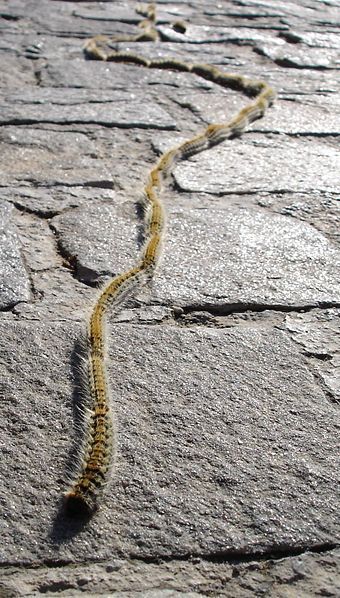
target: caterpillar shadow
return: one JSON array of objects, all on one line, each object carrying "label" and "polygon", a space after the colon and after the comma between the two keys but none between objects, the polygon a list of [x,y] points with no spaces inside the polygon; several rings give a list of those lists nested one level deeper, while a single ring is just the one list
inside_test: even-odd
[{"label": "caterpillar shadow", "polygon": [[[68,456],[64,474],[65,482],[70,484],[73,478],[80,460],[81,448],[83,444],[84,428],[84,413],[88,406],[88,390],[86,382],[87,378],[86,373],[87,341],[84,334],[83,338],[80,337],[75,340],[70,359],[73,385],[72,402],[73,427],[75,431],[75,437]],[[49,536],[52,542],[59,545],[68,542],[85,528],[91,518],[89,514],[79,511],[70,513],[67,509],[65,499],[61,498],[58,510],[53,522]]]}]

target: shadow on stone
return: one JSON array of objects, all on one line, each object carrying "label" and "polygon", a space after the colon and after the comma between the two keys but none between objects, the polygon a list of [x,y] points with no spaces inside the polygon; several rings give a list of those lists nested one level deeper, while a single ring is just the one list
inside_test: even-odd
[{"label": "shadow on stone", "polygon": [[147,208],[143,200],[138,200],[135,205],[136,213],[138,221],[137,226],[137,241],[139,249],[143,247],[146,238],[145,235],[145,220],[146,216],[145,213]]},{"label": "shadow on stone", "polygon": [[[72,403],[73,409],[73,417],[75,436],[67,461],[65,477],[69,484],[74,480],[78,467],[81,462],[84,428],[84,410],[88,408],[87,365],[86,359],[87,355],[87,341],[85,337],[76,339],[71,356],[71,365],[73,385]],[[91,517],[93,513],[84,508],[82,504],[71,496],[65,496],[60,504],[58,512],[54,520],[50,535],[51,540],[57,544],[62,544],[70,540],[84,528]]]},{"label": "shadow on stone", "polygon": [[70,541],[86,527],[90,519],[90,516],[80,514],[76,516],[66,513],[64,500],[62,502],[54,520],[49,536],[53,544],[60,545],[64,544]]}]

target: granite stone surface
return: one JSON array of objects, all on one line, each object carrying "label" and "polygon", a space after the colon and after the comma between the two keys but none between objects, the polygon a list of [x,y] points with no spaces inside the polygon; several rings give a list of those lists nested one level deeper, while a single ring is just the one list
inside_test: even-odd
[{"label": "granite stone surface", "polygon": [[31,296],[30,281],[21,252],[20,239],[18,232],[13,221],[13,207],[9,204],[2,201],[0,205],[0,308],[3,310],[11,308],[20,302],[30,301]]},{"label": "granite stone surface", "polygon": [[[1,458],[0,485],[0,596],[114,596],[128,598],[171,598],[204,596],[294,598],[340,595],[339,525],[340,279],[339,57],[340,39],[339,6],[337,0],[249,0],[156,2],[159,41],[139,43],[125,38],[140,33],[141,16],[132,1],[0,0],[0,436]],[[148,174],[162,152],[201,132],[209,123],[227,121],[251,100],[238,92],[185,72],[86,59],[83,50],[86,38],[102,34],[110,36],[109,50],[216,65],[223,70],[268,82],[278,92],[275,104],[242,135],[178,164],[161,193],[167,219],[162,258],[152,281],[145,280],[121,307],[106,312],[107,364],[118,451],[112,473],[94,518],[78,521],[66,516],[62,498],[72,481],[84,431],[82,412],[92,408],[80,391],[84,369],[81,351],[89,317],[102,284],[135,264],[145,241],[141,201]]]},{"label": "granite stone surface", "polygon": [[210,554],[240,555],[263,554],[333,544],[339,533],[336,466],[337,450],[334,442],[339,426],[336,407],[315,383],[297,348],[283,331],[257,329],[251,326],[232,330],[117,324],[109,327],[109,369],[114,410],[119,423],[117,468],[105,493],[105,502],[98,516],[80,529],[60,511],[62,494],[67,488],[67,467],[72,467],[72,440],[80,436],[74,428],[76,415],[72,385],[75,377],[73,343],[81,331],[81,325],[69,322],[19,322],[3,324],[1,349],[4,374],[2,436],[4,484],[1,489],[4,522],[1,560],[2,564],[57,560],[79,562],[108,559],[114,554],[132,555],[136,558],[173,558],[191,555],[206,557]]}]

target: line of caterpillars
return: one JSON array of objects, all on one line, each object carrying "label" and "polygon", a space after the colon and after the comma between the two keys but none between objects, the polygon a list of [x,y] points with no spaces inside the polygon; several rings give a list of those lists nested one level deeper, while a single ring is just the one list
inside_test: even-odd
[{"label": "line of caterpillars", "polygon": [[[276,95],[273,89],[263,81],[255,80],[239,75],[225,73],[216,67],[206,64],[191,64],[173,59],[148,59],[142,56],[126,52],[106,52],[103,47],[108,38],[99,36],[88,41],[85,47],[86,55],[92,59],[108,61],[127,62],[151,68],[160,68],[192,73],[224,87],[237,89],[256,98],[227,123],[209,125],[202,133],[164,153],[149,174],[144,190],[145,210],[145,233],[146,241],[139,260],[135,266],[126,272],[114,278],[105,286],[93,308],[88,331],[88,381],[90,401],[81,458],[75,480],[65,498],[66,511],[71,515],[90,516],[97,510],[100,492],[107,480],[114,455],[116,441],[113,424],[105,363],[105,347],[104,328],[106,311],[109,304],[116,306],[137,286],[152,277],[159,259],[165,223],[164,210],[160,198],[163,185],[177,163],[213,146],[227,139],[241,134],[250,123],[261,117],[274,100]],[[133,37],[133,41],[158,40],[158,34],[155,26],[156,20],[155,5],[149,5],[146,10],[146,20],[142,22],[142,32]]]}]

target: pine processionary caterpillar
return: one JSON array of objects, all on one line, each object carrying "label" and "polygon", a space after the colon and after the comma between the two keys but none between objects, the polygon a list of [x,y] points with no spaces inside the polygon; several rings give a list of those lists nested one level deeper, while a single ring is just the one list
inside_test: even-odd
[{"label": "pine processionary caterpillar", "polygon": [[[111,40],[103,36],[98,36],[88,41],[85,46],[86,55],[90,58],[99,60],[128,62],[152,68],[162,68],[189,72],[225,87],[235,88],[256,99],[228,122],[219,124],[211,124],[200,134],[164,153],[150,172],[144,191],[145,213],[145,244],[139,261],[136,266],[111,280],[103,289],[93,308],[88,328],[87,348],[88,352],[87,365],[88,391],[90,399],[90,407],[86,411],[87,415],[86,434],[84,441],[81,460],[75,480],[65,498],[66,508],[71,515],[91,516],[98,506],[98,497],[102,488],[107,481],[114,452],[114,433],[105,363],[105,342],[104,325],[107,306],[112,303],[115,307],[137,286],[152,275],[158,263],[164,231],[165,221],[164,209],[158,194],[161,190],[163,182],[167,179],[176,163],[200,152],[232,136],[240,135],[251,122],[263,116],[264,112],[273,102],[276,95],[273,89],[263,81],[255,80],[239,75],[222,72],[219,68],[206,64],[190,64],[174,59],[147,59],[142,56],[128,52],[107,51],[101,47]],[[158,40],[159,36],[155,25],[156,21],[155,5],[152,4],[137,10],[147,18],[141,24],[143,31],[134,37],[128,37],[129,41]]]}]

